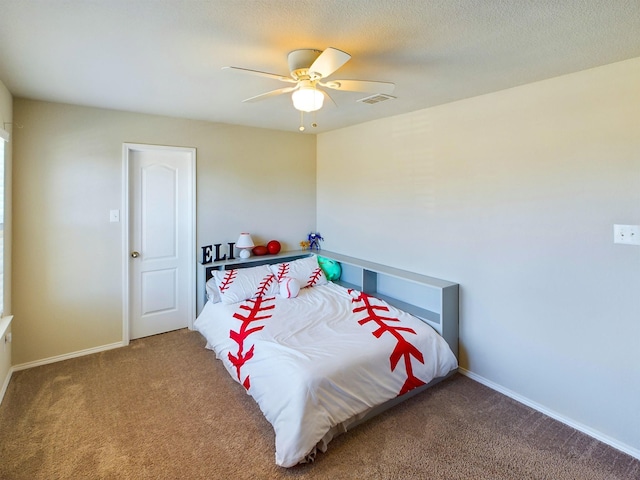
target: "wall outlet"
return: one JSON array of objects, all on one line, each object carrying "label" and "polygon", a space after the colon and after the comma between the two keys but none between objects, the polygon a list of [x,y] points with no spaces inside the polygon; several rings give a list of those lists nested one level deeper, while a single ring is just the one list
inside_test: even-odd
[{"label": "wall outlet", "polygon": [[622,225],[614,224],[614,243],[622,244],[635,245],[640,245],[640,225]]}]

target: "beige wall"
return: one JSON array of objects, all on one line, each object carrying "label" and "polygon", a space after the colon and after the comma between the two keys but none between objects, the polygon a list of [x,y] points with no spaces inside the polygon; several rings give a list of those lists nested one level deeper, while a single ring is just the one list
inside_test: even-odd
[{"label": "beige wall", "polygon": [[197,148],[197,250],[207,244],[234,242],[241,231],[250,231],[257,242],[279,238],[287,249],[298,249],[298,244],[315,225],[315,137],[307,135],[26,100],[15,99],[14,118],[24,127],[15,134],[14,203],[14,339],[13,364],[17,365],[122,341],[122,223],[109,223],[109,209],[122,209],[122,155],[124,142],[193,147]]},{"label": "beige wall", "polygon": [[613,245],[613,223],[640,224],[640,58],[495,93],[318,135],[317,164],[317,227],[325,238],[324,248],[461,283],[461,366],[521,398],[640,453],[640,246]]}]

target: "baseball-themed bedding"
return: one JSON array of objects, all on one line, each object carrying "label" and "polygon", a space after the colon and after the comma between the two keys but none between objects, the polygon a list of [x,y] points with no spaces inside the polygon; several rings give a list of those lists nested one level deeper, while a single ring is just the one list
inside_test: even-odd
[{"label": "baseball-themed bedding", "polygon": [[373,408],[447,374],[458,367],[456,358],[442,337],[424,322],[369,295],[328,282],[315,256],[278,264],[215,272],[207,286],[209,300],[193,326],[207,339],[207,347],[213,350],[231,375],[256,401],[276,432],[276,464],[288,468],[313,458],[316,449],[326,450],[326,445],[338,431],[345,431],[350,422],[363,416]]}]

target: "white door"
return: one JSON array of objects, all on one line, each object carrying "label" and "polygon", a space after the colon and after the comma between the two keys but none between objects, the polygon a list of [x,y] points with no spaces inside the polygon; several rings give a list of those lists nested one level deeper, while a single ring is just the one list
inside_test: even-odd
[{"label": "white door", "polygon": [[128,329],[125,324],[125,341],[187,327],[192,327],[195,311],[195,149],[144,145],[125,144],[125,158],[128,183],[128,255],[126,261],[128,273],[128,312],[124,312],[128,320]]}]

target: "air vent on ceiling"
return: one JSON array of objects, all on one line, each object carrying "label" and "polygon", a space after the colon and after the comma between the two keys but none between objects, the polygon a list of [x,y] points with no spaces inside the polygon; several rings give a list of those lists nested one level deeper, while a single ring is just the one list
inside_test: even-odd
[{"label": "air vent on ceiling", "polygon": [[396,97],[390,95],[382,94],[375,94],[370,96],[357,100],[359,102],[369,104],[374,104],[379,103],[386,100],[395,99]]}]

